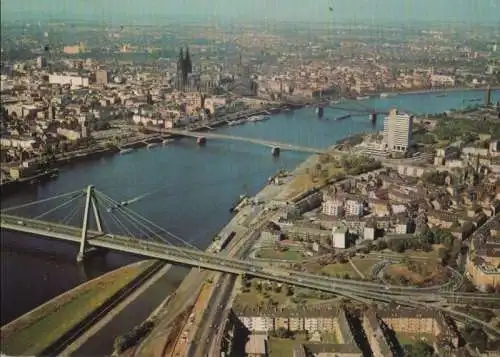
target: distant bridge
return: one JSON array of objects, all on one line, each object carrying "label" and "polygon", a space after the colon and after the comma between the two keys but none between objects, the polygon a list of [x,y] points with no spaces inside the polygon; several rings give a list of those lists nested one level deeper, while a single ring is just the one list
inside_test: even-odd
[{"label": "distant bridge", "polygon": [[330,150],[313,148],[281,142],[268,140],[251,138],[210,132],[203,132],[178,129],[165,129],[154,127],[146,127],[147,130],[158,132],[166,134],[171,134],[181,136],[190,137],[198,139],[216,139],[237,141],[250,143],[269,147],[274,150],[275,149],[308,153],[313,154],[320,154],[330,152]]}]

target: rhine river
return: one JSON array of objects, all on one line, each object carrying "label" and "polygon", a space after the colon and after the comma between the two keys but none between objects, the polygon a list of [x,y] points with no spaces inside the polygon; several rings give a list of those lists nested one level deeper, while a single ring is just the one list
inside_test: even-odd
[{"label": "rhine river", "polygon": [[[184,139],[153,149],[139,149],[127,155],[119,155],[66,167],[60,173],[59,178],[18,195],[3,200],[2,208],[80,189],[91,183],[100,191],[120,201],[146,194],[152,194],[130,205],[131,209],[200,248],[206,248],[214,235],[230,220],[229,208],[241,193],[255,194],[265,185],[267,178],[281,168],[291,170],[306,158],[306,154],[284,151],[278,159],[273,159],[269,148],[240,142],[208,140],[206,147],[199,147],[192,139]],[[1,231],[1,326],[55,296],[87,280],[139,259],[116,253],[110,253],[101,258],[96,257],[83,265],[75,263],[77,246],[56,241]],[[293,112],[276,115],[267,121],[217,129],[221,133],[279,141],[324,149],[350,134],[382,130],[384,119],[380,116],[375,127],[371,125],[367,113],[338,122],[331,119],[347,113],[327,108],[323,119],[316,118],[313,108],[306,108]],[[471,104],[467,100],[484,97],[484,91],[459,91],[450,93],[445,97],[437,97],[435,93],[401,95],[384,99],[378,98],[357,103],[383,111],[395,107],[419,114],[442,112],[454,108],[463,108]],[[171,279],[161,294],[165,297],[182,278],[183,272],[174,269]],[[493,93],[494,101],[500,100],[500,90]]]}]

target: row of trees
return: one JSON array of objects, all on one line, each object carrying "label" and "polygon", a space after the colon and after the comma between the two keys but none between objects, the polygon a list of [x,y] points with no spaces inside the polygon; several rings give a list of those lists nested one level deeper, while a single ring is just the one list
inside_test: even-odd
[{"label": "row of trees", "polygon": [[275,282],[267,284],[263,284],[259,279],[253,279],[245,274],[242,279],[242,292],[249,292],[252,286],[257,292],[262,293],[270,292],[279,293],[284,292],[287,296],[291,296],[294,294],[294,290],[293,286],[286,284],[275,283]]},{"label": "row of trees", "polygon": [[115,339],[114,344],[114,350],[118,353],[122,353],[128,349],[134,346],[152,330],[155,324],[151,321],[147,321],[142,324],[138,326],[134,327],[134,329],[123,336],[119,336]]}]

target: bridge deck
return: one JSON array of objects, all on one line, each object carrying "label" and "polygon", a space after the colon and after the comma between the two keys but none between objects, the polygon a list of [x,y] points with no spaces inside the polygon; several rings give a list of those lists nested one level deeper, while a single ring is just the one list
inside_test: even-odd
[{"label": "bridge deck", "polygon": [[[265,279],[277,281],[330,292],[337,293],[341,290],[350,289],[368,291],[379,291],[387,293],[387,287],[375,283],[359,281],[346,281],[342,279],[325,277],[281,269],[272,268],[254,261],[248,261],[233,259],[194,249],[175,246],[128,237],[100,233],[95,231],[88,231],[88,245],[159,259],[188,266],[235,274],[246,274]],[[1,228],[5,229],[74,242],[80,242],[81,228],[74,227],[37,220],[2,214],[1,219]],[[390,287],[395,292],[403,293],[409,291],[430,293],[438,288],[419,289],[400,287]]]},{"label": "bridge deck", "polygon": [[203,137],[207,139],[217,139],[238,141],[256,144],[257,145],[261,145],[273,148],[276,147],[282,150],[294,151],[315,154],[327,153],[329,150],[313,148],[281,142],[268,140],[236,136],[218,133],[193,131],[178,129],[162,129],[151,127],[147,127],[148,130],[160,132],[166,134],[170,134],[188,137],[199,138]]}]

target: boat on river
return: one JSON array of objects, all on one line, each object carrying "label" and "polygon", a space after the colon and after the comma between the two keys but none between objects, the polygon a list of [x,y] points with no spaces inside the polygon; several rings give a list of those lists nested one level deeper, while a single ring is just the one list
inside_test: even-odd
[{"label": "boat on river", "polygon": [[128,148],[120,150],[120,155],[123,155],[128,154],[134,151],[134,149],[132,148]]},{"label": "boat on river", "polygon": [[257,122],[267,120],[271,117],[264,115],[257,115],[255,116],[249,117],[247,121],[250,122]]},{"label": "boat on river", "polygon": [[338,121],[346,119],[351,117],[353,115],[349,114],[344,115],[339,117],[336,117],[335,120]]}]

